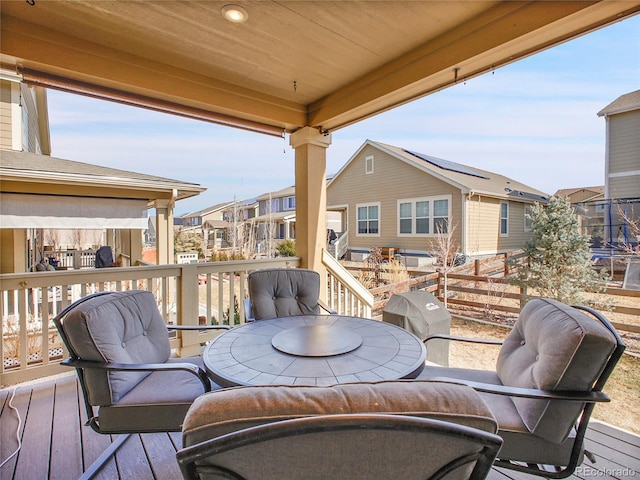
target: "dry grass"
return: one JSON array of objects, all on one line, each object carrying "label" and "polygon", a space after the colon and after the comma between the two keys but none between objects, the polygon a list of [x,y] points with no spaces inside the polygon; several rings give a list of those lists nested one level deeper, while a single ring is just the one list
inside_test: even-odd
[{"label": "dry grass", "polygon": [[[619,363],[605,386],[605,392],[611,397],[611,402],[598,404],[594,410],[592,417],[615,426],[640,434],[640,357],[625,354]],[[458,342],[452,342],[450,349],[450,365],[454,367],[468,367],[472,364],[475,369],[494,369],[498,350],[498,346],[462,344]],[[486,338],[497,338],[502,339],[509,330],[505,327],[485,324],[478,322],[454,319],[451,326],[451,333],[455,335]]]}]

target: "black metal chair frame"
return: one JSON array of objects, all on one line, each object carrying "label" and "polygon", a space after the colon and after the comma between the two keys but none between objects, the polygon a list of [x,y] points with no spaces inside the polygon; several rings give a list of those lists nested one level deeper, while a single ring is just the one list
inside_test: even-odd
[{"label": "black metal chair frame", "polygon": [[373,430],[378,431],[399,431],[433,433],[438,433],[452,437],[470,439],[483,447],[475,454],[461,455],[443,465],[428,480],[440,480],[459,467],[475,462],[468,480],[483,480],[487,475],[502,444],[502,439],[497,435],[481,430],[458,424],[432,419],[392,414],[337,414],[333,415],[323,415],[279,421],[247,428],[215,438],[178,450],[176,455],[181,470],[185,479],[196,480],[200,471],[235,480],[250,480],[226,468],[213,465],[197,465],[198,461],[208,456],[223,453],[238,448],[284,438],[310,434],[328,432]]},{"label": "black metal chair frame", "polygon": [[[70,305],[52,319],[55,325],[66,349],[70,357],[61,361],[61,365],[75,368],[81,388],[88,421],[84,426],[89,426],[99,434],[112,434],[117,432],[105,432],[100,429],[99,420],[93,407],[89,402],[84,376],[84,368],[90,368],[103,370],[124,371],[172,371],[181,370],[189,372],[198,377],[203,386],[205,392],[211,391],[211,384],[205,371],[197,365],[190,363],[150,364],[128,364],[87,361],[80,359],[68,340],[63,328],[64,319],[68,312],[83,302],[100,295],[108,294],[113,292],[100,292],[83,297]],[[129,438],[131,434],[142,433],[154,433],[154,431],[122,430],[107,449],[88,467],[79,480],[87,480],[93,478],[103,466]],[[191,326],[167,325],[168,330],[186,330],[229,329],[232,327],[225,325],[207,325]]]},{"label": "black metal chair frame", "polygon": [[[456,381],[469,386],[480,392],[517,397],[548,400],[569,401],[577,401],[586,402],[583,410],[576,423],[576,434],[568,464],[564,466],[532,464],[526,464],[512,460],[495,459],[494,466],[540,476],[551,479],[561,479],[571,476],[579,464],[589,420],[596,404],[600,402],[609,402],[610,398],[602,391],[604,386],[622,355],[626,347],[618,332],[603,315],[591,308],[579,305],[573,305],[572,307],[589,313],[599,321],[615,336],[616,346],[605,367],[590,391],[553,391],[532,389],[495,385],[443,377],[433,379],[438,380]],[[497,340],[472,338],[438,334],[428,336],[424,341],[425,345],[429,340],[441,339],[471,343],[495,345],[502,345],[503,341]],[[585,449],[584,454],[591,462],[595,464],[595,457]]]}]

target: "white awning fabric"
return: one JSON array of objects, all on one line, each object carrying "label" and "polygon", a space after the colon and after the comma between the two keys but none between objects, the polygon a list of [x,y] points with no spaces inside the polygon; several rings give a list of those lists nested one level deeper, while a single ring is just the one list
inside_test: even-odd
[{"label": "white awning fabric", "polygon": [[147,204],[146,200],[83,197],[29,194],[20,194],[0,193],[0,228],[41,228],[64,229],[97,229],[111,228],[120,229],[147,229]]}]

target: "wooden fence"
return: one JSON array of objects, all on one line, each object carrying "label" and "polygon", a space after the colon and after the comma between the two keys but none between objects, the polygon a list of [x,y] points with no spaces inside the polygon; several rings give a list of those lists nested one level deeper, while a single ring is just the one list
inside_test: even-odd
[{"label": "wooden fence", "polygon": [[[500,315],[517,317],[527,299],[536,296],[504,277],[525,258],[522,251],[478,260],[453,270],[447,273],[447,305],[452,311],[469,312],[469,316],[482,317],[486,319]],[[640,334],[640,291],[610,287],[601,293],[595,294],[587,294],[618,330]],[[437,298],[444,302],[444,276],[442,272],[430,273],[410,271],[411,278],[408,280],[369,289],[374,296],[373,316],[380,315],[391,295],[419,289],[434,293]]]}]

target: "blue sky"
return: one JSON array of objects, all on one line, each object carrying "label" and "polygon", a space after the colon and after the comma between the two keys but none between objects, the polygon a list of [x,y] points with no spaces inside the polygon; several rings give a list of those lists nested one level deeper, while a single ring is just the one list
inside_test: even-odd
[{"label": "blue sky", "polygon": [[[636,16],[520,61],[351,126],[332,132],[332,143],[327,152],[327,174],[336,173],[367,139],[390,144],[505,175],[549,194],[560,189],[604,184],[605,120],[596,113],[621,95],[640,89],[640,16]],[[197,183],[208,189],[202,195],[176,203],[176,215],[202,209],[226,201],[250,198],[294,184],[294,153],[288,137],[281,139],[55,91],[48,92],[52,156]]]}]

